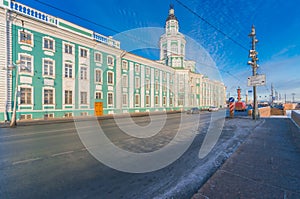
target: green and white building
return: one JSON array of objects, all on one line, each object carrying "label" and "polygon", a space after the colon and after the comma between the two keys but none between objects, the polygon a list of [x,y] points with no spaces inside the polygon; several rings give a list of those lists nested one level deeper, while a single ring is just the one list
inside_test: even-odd
[{"label": "green and white building", "polygon": [[171,6],[166,23],[166,33],[160,37],[160,61],[155,61],[129,53],[121,49],[121,43],[111,37],[105,36],[59,18],[54,17],[14,1],[6,0],[0,0],[0,26],[1,30],[0,41],[0,121],[7,121],[11,119],[15,103],[18,120],[29,119],[56,118],[91,115],[116,114],[130,112],[142,112],[180,110],[192,107],[203,107],[214,106],[223,107],[225,103],[225,85],[221,82],[209,79],[203,74],[195,73],[196,62],[185,59],[185,48],[186,42],[184,37],[179,31],[179,24],[174,14],[174,10]]}]

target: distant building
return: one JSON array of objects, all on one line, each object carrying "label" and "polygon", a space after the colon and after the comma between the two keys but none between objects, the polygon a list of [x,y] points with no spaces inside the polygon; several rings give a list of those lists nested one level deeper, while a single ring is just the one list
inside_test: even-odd
[{"label": "distant building", "polygon": [[[154,61],[129,53],[125,53],[120,47],[120,42],[59,18],[54,17],[14,1],[6,0],[0,0],[0,25],[1,29],[0,40],[0,121],[10,120],[15,100],[17,101],[17,120],[29,119],[56,118],[78,116],[112,114],[131,112],[139,112],[162,111],[186,109],[190,107],[207,107],[212,105],[222,107],[225,103],[225,85],[221,82],[208,79],[202,74],[195,73],[195,61],[185,60],[185,48],[186,42],[184,37],[179,31],[179,25],[172,6],[166,22],[166,33],[160,37],[160,61]],[[13,97],[17,90],[17,99]]]}]

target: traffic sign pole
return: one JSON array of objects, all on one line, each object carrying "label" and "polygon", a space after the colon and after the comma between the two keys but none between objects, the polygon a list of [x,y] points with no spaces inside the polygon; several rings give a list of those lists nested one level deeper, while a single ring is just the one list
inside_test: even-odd
[{"label": "traffic sign pole", "polygon": [[231,97],[229,98],[229,102],[230,116],[232,118],[234,118],[234,107],[235,109],[234,101],[235,101],[233,97]]}]

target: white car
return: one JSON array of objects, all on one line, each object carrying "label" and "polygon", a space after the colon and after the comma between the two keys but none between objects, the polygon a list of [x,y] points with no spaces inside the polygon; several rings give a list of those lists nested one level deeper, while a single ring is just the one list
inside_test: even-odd
[{"label": "white car", "polygon": [[210,107],[209,107],[208,111],[213,112],[214,111],[218,111],[219,110],[218,107],[212,106]]}]

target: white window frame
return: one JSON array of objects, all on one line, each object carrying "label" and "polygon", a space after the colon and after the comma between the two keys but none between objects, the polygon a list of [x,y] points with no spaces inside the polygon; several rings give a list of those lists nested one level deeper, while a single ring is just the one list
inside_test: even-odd
[{"label": "white window frame", "polygon": [[[74,68],[72,63],[67,62],[65,63],[64,64],[64,72],[63,77],[66,78],[74,78],[73,72],[74,74],[74,69],[72,68]],[[66,65],[68,65],[67,73],[67,77],[66,74]],[[70,71],[71,68],[71,73]],[[72,67],[69,67],[70,66]]]},{"label": "white window frame", "polygon": [[135,77],[135,89],[140,89],[141,85],[140,87],[140,77]]},{"label": "white window frame", "polygon": [[163,105],[166,105],[167,104],[166,97],[167,96],[163,96]]},{"label": "white window frame", "polygon": [[146,67],[146,75],[150,75],[150,67]]},{"label": "white window frame", "polygon": [[[33,76],[34,74],[34,58],[33,56],[26,53],[20,53],[18,54],[19,58],[18,60],[22,61],[21,62],[18,68],[19,72],[20,75],[25,74]],[[28,62],[26,59],[25,65],[21,59],[21,57],[25,57],[30,58],[30,69],[28,66]]]},{"label": "white window frame", "polygon": [[[74,53],[74,45],[69,43],[64,43],[63,50],[64,53],[67,54],[73,55]],[[66,48],[67,47],[69,48]]]},{"label": "white window frame", "polygon": [[[95,74],[94,81],[96,84],[102,84],[103,82],[103,73],[101,69],[95,69],[94,76]],[[100,81],[97,81],[98,77],[97,79],[98,76],[97,73],[100,72]]]},{"label": "white window frame", "polygon": [[[47,37],[43,37],[43,50],[45,50],[55,52],[55,40],[53,38]],[[45,40],[51,41],[52,43],[52,48],[46,47],[45,48],[46,42]]]},{"label": "white window frame", "polygon": [[155,71],[155,78],[158,79],[159,77],[159,70],[157,68]]},{"label": "white window frame", "polygon": [[[114,65],[114,57],[109,55],[107,57],[107,65],[113,67]],[[110,61],[111,59],[111,63]]]},{"label": "white window frame", "polygon": [[128,70],[128,62],[124,60],[122,60],[122,69],[124,70]]},{"label": "white window frame", "polygon": [[[108,92],[107,95],[107,105],[110,106],[114,106],[114,93],[112,92]],[[113,103],[109,103],[110,99],[109,101],[109,97],[111,94],[112,100],[111,98],[112,102]]]},{"label": "white window frame", "polygon": [[124,88],[128,88],[128,75],[122,75],[122,87]]},{"label": "white window frame", "polygon": [[[22,45],[27,45],[33,47],[34,45],[34,37],[33,33],[29,32],[31,31],[25,30],[20,29],[19,31],[18,29],[18,43]],[[27,39],[25,40],[21,40],[21,36],[23,32],[24,33],[27,35],[31,35],[29,36],[31,37],[29,41],[31,42],[27,42],[26,43]]]},{"label": "white window frame", "polygon": [[136,63],[135,66],[135,73],[140,73],[140,69],[141,67],[139,66],[141,65]]},{"label": "white window frame", "polygon": [[[80,105],[88,105],[88,92],[86,91],[81,91],[80,94]],[[83,94],[86,94],[84,97]]]},{"label": "white window frame", "polygon": [[[128,94],[127,93],[123,93],[122,96],[122,106],[128,106]],[[125,101],[125,102],[124,103],[124,101]]]},{"label": "white window frame", "polygon": [[[102,53],[98,52],[95,52],[94,55],[94,61],[97,63],[102,63],[103,59]],[[98,54],[100,58],[100,60],[97,60]]]},{"label": "white window frame", "polygon": [[[107,74],[107,84],[109,85],[113,85],[114,83],[114,72],[110,71],[108,71]],[[110,74],[112,74],[112,82],[109,82],[109,78],[110,80],[109,75]]]},{"label": "white window frame", "polygon": [[150,104],[150,95],[146,95],[145,98],[145,102],[146,106],[149,106]]},{"label": "white window frame", "polygon": [[158,80],[156,80],[155,83],[155,90],[158,91],[159,91],[159,89],[160,85]]},{"label": "white window frame", "polygon": [[140,106],[140,94],[135,94],[135,98],[134,102],[136,107],[139,106]]},{"label": "white window frame", "polygon": [[[55,105],[55,88],[49,87],[43,87],[43,92],[42,99],[43,105],[50,105]],[[53,93],[52,96],[53,99],[52,100],[53,103],[48,103],[46,104],[45,101],[45,90],[52,90]]]},{"label": "white window frame", "polygon": [[155,95],[155,105],[159,105],[159,96],[157,95]]},{"label": "white window frame", "polygon": [[[33,98],[34,94],[34,90],[32,86],[26,85],[20,85],[19,87],[18,85],[18,90],[20,93],[19,99],[18,100],[18,104],[21,106],[26,106],[31,105],[31,107],[34,103],[34,96]],[[27,89],[31,89],[31,97],[30,99],[31,103],[21,103],[22,94],[21,92],[21,88]],[[26,95],[25,98],[25,99],[27,99]],[[24,100],[26,101],[28,100],[26,100]]]},{"label": "white window frame", "polygon": [[[103,92],[101,91],[95,91],[95,99],[103,99]],[[101,97],[99,98],[97,98],[97,94],[99,94],[99,92]]]},{"label": "white window frame", "polygon": [[146,79],[146,90],[149,91],[150,91],[151,88],[150,79]]},{"label": "white window frame", "polygon": [[[48,58],[43,58],[43,77],[47,77],[54,78],[55,76],[55,60]],[[48,74],[45,74],[45,61],[49,61],[47,62],[51,61],[52,63],[52,69],[53,73],[51,76],[50,72],[50,68],[49,67],[51,66],[48,66]]]},{"label": "white window frame", "polygon": [[79,48],[79,56],[82,58],[88,58],[89,56],[88,57],[89,54],[88,49],[80,47]]},{"label": "white window frame", "polygon": [[80,66],[80,80],[88,80],[88,67],[84,66]]},{"label": "white window frame", "polygon": [[[71,90],[67,90],[66,88],[63,92],[64,100],[63,101],[64,105],[73,105],[74,101],[73,98],[74,100],[74,92]],[[69,93],[70,91],[72,95],[71,96],[71,104],[70,102],[69,95],[70,97]],[[68,91],[67,95],[68,93],[68,97],[66,97],[66,91]],[[68,98],[67,103],[66,102],[66,98]]]}]

